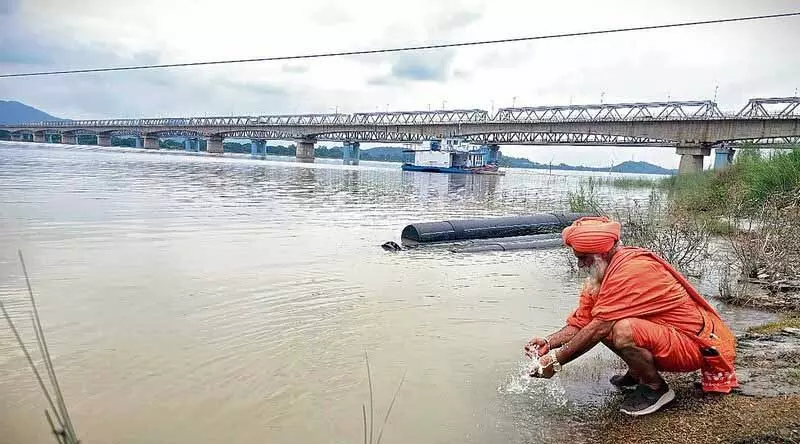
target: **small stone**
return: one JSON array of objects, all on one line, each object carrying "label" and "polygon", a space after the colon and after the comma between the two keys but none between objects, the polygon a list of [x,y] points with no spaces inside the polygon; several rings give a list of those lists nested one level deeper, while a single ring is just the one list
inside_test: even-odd
[{"label": "small stone", "polygon": [[781,330],[785,333],[793,335],[800,336],[800,328],[788,327],[786,327]]}]

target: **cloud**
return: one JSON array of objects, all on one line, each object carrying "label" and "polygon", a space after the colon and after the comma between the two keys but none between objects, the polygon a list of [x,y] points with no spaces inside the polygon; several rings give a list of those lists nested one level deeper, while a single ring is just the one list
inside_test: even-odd
[{"label": "cloud", "polygon": [[417,81],[444,81],[449,77],[451,64],[454,58],[454,51],[450,50],[440,50],[442,51],[430,52],[404,53],[398,56],[392,64],[391,71],[391,76],[397,79]]},{"label": "cloud", "polygon": [[450,31],[461,28],[467,27],[479,21],[482,16],[482,12],[471,10],[460,10],[456,8],[450,8],[448,13],[442,15],[438,24],[443,31]]},{"label": "cloud", "polygon": [[54,48],[49,49],[41,46],[30,45],[28,40],[6,35],[0,35],[0,64],[31,65],[42,65],[52,63],[53,61],[52,51]]},{"label": "cloud", "polygon": [[471,75],[470,71],[459,69],[455,69],[453,72],[453,77],[460,79],[469,79]]},{"label": "cloud", "polygon": [[391,76],[387,75],[378,76],[372,77],[367,80],[367,84],[371,86],[385,86],[397,84],[399,83],[397,79]]},{"label": "cloud", "polygon": [[[793,95],[800,63],[795,55],[800,33],[800,19],[779,20],[489,46],[272,63],[254,63],[164,70],[0,80],[0,99],[14,99],[67,118],[290,113],[349,112],[378,109],[426,109],[428,103],[446,103],[449,108],[476,108],[577,103],[604,101],[639,101],[710,98],[718,84],[721,108],[738,110],[749,97]],[[759,2],[708,0],[699,7],[691,0],[655,3],[609,0],[601,5],[591,0],[548,2],[521,0],[470,2],[466,0],[407,0],[401,8],[376,0],[296,0],[276,3],[241,0],[137,0],[137,8],[128,8],[123,0],[83,0],[79,2],[59,2],[51,0],[0,0],[0,72],[8,72],[287,55],[502,38],[716,18],[724,11],[730,16],[785,12],[795,9],[796,0],[763,0]],[[527,147],[525,154],[563,161],[570,151],[560,147]],[[640,149],[666,167],[678,162],[673,150]],[[608,164],[609,154],[600,149],[581,151],[585,164]],[[176,25],[174,17],[185,18]]]},{"label": "cloud", "polygon": [[16,11],[17,11],[21,0],[0,0],[0,15],[10,15]]},{"label": "cloud", "polygon": [[296,74],[300,74],[305,73],[309,71],[309,67],[305,65],[293,64],[284,64],[281,69],[283,73]]},{"label": "cloud", "polygon": [[326,3],[314,10],[310,15],[311,18],[315,23],[325,25],[341,25],[346,24],[352,21],[352,17],[346,10],[342,8],[336,3]]}]

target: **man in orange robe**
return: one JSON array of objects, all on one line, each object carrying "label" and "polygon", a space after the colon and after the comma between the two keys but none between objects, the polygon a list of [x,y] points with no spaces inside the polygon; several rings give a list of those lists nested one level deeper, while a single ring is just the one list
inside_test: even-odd
[{"label": "man in orange robe", "polygon": [[644,249],[619,246],[620,225],[604,217],[581,218],[562,232],[565,245],[571,247],[578,260],[579,268],[589,273],[577,309],[568,317],[564,328],[544,338],[534,337],[524,348],[529,357],[539,357],[539,368],[532,376],[550,378],[565,364],[575,359],[601,342],[624,360],[630,369],[624,374],[611,377],[611,384],[630,391],[619,408],[623,413],[636,416],[653,413],[674,399],[674,394],[658,371],[683,372],[701,370],[703,390],[726,393],[738,386],[733,365],[735,357],[735,337],[716,312],[682,275],[660,257]]}]

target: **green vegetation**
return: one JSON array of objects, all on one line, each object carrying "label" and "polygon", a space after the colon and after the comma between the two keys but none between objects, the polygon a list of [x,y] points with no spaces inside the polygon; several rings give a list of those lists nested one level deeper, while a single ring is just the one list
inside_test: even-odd
[{"label": "green vegetation", "polygon": [[635,189],[639,188],[650,189],[660,187],[661,182],[645,177],[589,177],[583,180],[586,182],[593,182],[594,185],[599,186],[606,186],[624,189]]},{"label": "green vegetation", "polygon": [[660,184],[669,198],[671,214],[684,214],[701,225],[706,232],[723,236],[729,243],[728,266],[723,267],[724,272],[719,283],[720,298],[732,303],[797,310],[792,294],[800,291],[800,190],[800,149],[776,151],[764,156],[756,148],[741,149],[734,163],[728,168],[672,177],[662,180]]},{"label": "green vegetation", "polygon": [[795,315],[791,316],[786,316],[779,320],[761,325],[748,328],[747,331],[752,333],[769,335],[780,331],[785,328],[800,328],[800,316]]},{"label": "green vegetation", "polygon": [[591,212],[600,213],[597,200],[596,188],[598,183],[597,178],[589,177],[588,179],[580,182],[577,191],[567,191],[567,202],[571,212],[586,213]]},{"label": "green vegetation", "polygon": [[654,188],[658,186],[658,182],[648,178],[634,177],[614,177],[606,179],[606,183],[611,186],[624,189],[647,188]]},{"label": "green vegetation", "polygon": [[751,213],[759,210],[767,200],[800,189],[800,147],[790,151],[776,152],[768,156],[763,156],[755,149],[747,149],[740,153],[733,165],[727,169],[706,171],[696,174],[670,177],[663,180],[661,185],[668,190],[671,199],[682,208],[692,212],[705,212],[721,215],[729,215],[734,205],[736,210]]}]

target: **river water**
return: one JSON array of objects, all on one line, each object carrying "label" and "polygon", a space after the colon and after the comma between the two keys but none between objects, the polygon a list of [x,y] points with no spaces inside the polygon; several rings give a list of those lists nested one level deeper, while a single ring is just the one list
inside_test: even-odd
[{"label": "river water", "polygon": [[[389,254],[379,244],[398,239],[402,227],[411,222],[566,210],[566,191],[576,188],[582,175],[550,175],[538,171],[510,170],[505,177],[402,173],[398,165],[366,162],[355,168],[324,159],[308,166],[283,157],[275,160],[153,153],[130,150],[0,143],[0,296],[22,328],[28,344],[34,344],[17,249],[25,253],[57,371],[75,426],[84,443],[363,443],[362,404],[371,412],[365,353],[372,371],[375,441],[393,394],[405,376],[381,441],[388,443],[544,442],[562,432],[563,419],[601,401],[619,361],[600,350],[578,360],[551,382],[525,379],[522,346],[530,336],[558,328],[575,303],[580,278],[568,273],[563,250],[500,252],[459,255],[431,248]],[[0,443],[52,443],[42,412],[46,404],[7,327],[0,327]],[[647,196],[647,191],[600,190],[602,200],[615,206]]]}]

